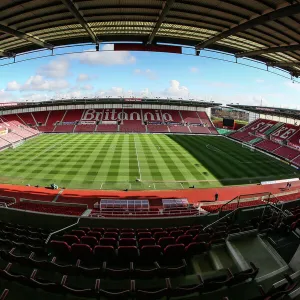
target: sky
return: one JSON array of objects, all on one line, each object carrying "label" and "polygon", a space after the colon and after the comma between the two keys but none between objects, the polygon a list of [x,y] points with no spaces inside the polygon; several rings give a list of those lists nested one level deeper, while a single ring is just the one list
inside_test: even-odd
[{"label": "sky", "polygon": [[20,101],[42,101],[59,98],[86,97],[104,97],[108,96],[117,97],[148,97],[198,99],[225,104],[235,103],[251,105],[259,105],[296,108],[300,109],[300,84],[265,71],[259,70],[245,66],[197,56],[164,53],[117,51],[107,51],[113,49],[113,45],[105,44],[101,49],[106,51],[92,52],[86,51],[80,53],[42,58],[0,67],[0,103]]}]

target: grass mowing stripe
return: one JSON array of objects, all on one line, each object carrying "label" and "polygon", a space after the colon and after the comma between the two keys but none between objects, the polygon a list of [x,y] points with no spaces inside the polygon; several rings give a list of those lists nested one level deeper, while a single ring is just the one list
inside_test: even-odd
[{"label": "grass mowing stripe", "polygon": [[[259,152],[253,152],[230,140],[221,137],[201,136],[168,135],[110,134],[63,134],[49,135],[45,134],[30,140],[15,149],[10,149],[0,152],[0,181],[7,183],[25,184],[26,183],[44,185],[54,182],[62,186],[73,188],[100,188],[103,182],[103,188],[128,188],[131,184],[135,189],[154,188],[153,184],[139,183],[134,181],[139,175],[136,151],[137,150],[142,179],[159,183],[155,184],[155,188],[181,188],[177,183],[170,183],[166,181],[186,181],[183,186],[187,187],[194,181],[208,180],[194,185],[197,187],[214,186],[255,182],[264,179],[270,180],[295,177],[299,177],[299,172],[285,164],[269,157]],[[198,161],[199,167],[194,166]],[[208,143],[212,147],[207,147]]]}]

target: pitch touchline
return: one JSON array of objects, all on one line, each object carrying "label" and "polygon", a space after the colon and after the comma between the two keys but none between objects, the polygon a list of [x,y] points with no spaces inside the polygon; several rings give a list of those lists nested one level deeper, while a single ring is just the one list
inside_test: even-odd
[{"label": "pitch touchline", "polygon": [[139,173],[140,177],[139,178],[140,182],[142,179],[141,170],[140,169],[140,165],[139,161],[137,147],[136,146],[135,135],[134,137],[134,143],[136,154],[137,161]]}]

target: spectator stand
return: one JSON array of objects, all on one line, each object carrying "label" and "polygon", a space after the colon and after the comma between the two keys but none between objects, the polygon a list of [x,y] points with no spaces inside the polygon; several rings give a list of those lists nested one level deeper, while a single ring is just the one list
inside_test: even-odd
[{"label": "spectator stand", "polygon": [[8,207],[16,203],[16,198],[12,197],[2,196],[0,196],[0,207]]}]

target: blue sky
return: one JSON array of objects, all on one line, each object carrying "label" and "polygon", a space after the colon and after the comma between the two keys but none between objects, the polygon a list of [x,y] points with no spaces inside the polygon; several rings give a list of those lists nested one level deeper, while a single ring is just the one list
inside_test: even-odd
[{"label": "blue sky", "polygon": [[[288,107],[300,109],[300,84],[294,83],[290,80],[270,73],[236,64],[229,63],[211,59],[187,55],[141,52],[125,52],[101,51],[99,52],[87,52],[69,55],[49,57],[0,67],[0,102],[23,101],[37,101],[64,97],[123,96],[128,97],[135,96],[185,98],[211,100],[222,103],[238,103],[258,105],[262,101],[263,105]],[[113,45],[104,45],[102,49],[111,50]]]}]

